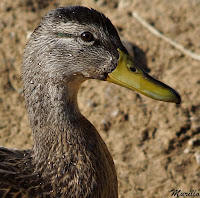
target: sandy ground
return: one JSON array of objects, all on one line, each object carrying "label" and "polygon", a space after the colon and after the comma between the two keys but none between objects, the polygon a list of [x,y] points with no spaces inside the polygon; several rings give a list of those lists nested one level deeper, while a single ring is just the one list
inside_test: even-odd
[{"label": "sandy ground", "polygon": [[[109,83],[92,80],[84,83],[79,91],[79,105],[82,112],[96,127],[105,141],[115,161],[119,182],[119,198],[146,197],[171,197],[170,190],[175,189],[187,192],[194,190],[200,193],[200,66],[200,62],[196,61],[185,55],[160,39],[154,36],[130,15],[132,11],[136,12],[161,32],[195,53],[200,54],[200,0],[170,0],[166,1],[154,0],[116,0],[112,1],[106,0],[61,1],[23,0],[0,0],[0,145],[8,147],[21,148],[31,148],[32,144],[31,132],[26,113],[22,91],[20,67],[21,67],[21,57],[28,37],[38,24],[41,17],[51,9],[70,4],[77,4],[95,8],[109,17],[120,33],[121,37],[138,46],[143,53],[140,62],[148,68],[150,74],[176,89],[182,95],[182,104],[178,105],[154,101],[125,88]],[[137,48],[133,48],[136,56],[140,54]]]}]

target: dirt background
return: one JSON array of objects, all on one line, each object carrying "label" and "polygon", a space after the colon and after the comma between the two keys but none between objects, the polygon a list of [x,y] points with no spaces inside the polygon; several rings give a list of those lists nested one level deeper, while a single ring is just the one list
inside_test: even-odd
[{"label": "dirt background", "polygon": [[[26,113],[22,91],[20,67],[24,48],[30,34],[38,24],[42,16],[46,14],[50,9],[71,4],[88,6],[100,11],[110,18],[113,23],[118,29],[120,36],[139,47],[143,53],[141,64],[146,65],[151,75],[161,80],[176,89],[182,95],[182,105],[177,105],[155,101],[137,94],[132,91],[110,83],[92,80],[84,83],[79,91],[79,105],[82,112],[96,127],[105,141],[114,159],[118,175],[119,185],[119,198],[146,197],[171,197],[170,189],[177,189],[186,192],[197,189],[200,194],[200,62],[196,61],[185,55],[160,39],[154,36],[130,15],[132,11],[136,12],[161,32],[196,53],[200,55],[200,0],[170,0],[166,1],[154,0],[150,1],[146,0],[116,0],[112,1],[106,0],[59,1],[25,0],[0,0],[0,145],[4,146],[24,149],[31,148],[32,144],[31,132]],[[133,48],[136,57],[140,54],[138,48]]]}]

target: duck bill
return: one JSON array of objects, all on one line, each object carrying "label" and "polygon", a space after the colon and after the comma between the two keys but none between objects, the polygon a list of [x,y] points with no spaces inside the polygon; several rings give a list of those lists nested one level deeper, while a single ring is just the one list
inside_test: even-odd
[{"label": "duck bill", "polygon": [[119,53],[119,57],[118,64],[114,71],[108,74],[107,81],[123,86],[136,91],[144,95],[156,100],[168,102],[177,103],[177,104],[181,102],[181,98],[179,94],[173,89],[165,84],[155,79],[149,75],[140,67],[138,65],[133,58],[119,49],[118,48]]}]

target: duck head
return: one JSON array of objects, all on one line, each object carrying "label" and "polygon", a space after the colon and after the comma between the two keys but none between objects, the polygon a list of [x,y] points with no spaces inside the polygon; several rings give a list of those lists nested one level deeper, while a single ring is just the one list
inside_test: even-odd
[{"label": "duck head", "polygon": [[[148,75],[135,61],[128,53],[121,41],[116,30],[108,18],[95,10],[80,6],[69,6],[50,11],[42,20],[40,24],[31,36],[31,38],[26,48],[30,52],[24,55],[24,65],[27,65],[25,73],[30,74],[25,76],[30,79],[35,79],[38,73],[44,78],[50,79],[53,81],[60,81],[67,83],[76,81],[78,84],[88,79],[94,79],[105,80],[137,91],[153,99],[169,102],[180,103],[181,99],[178,93],[170,87]],[[34,69],[29,62],[36,63]]]}]

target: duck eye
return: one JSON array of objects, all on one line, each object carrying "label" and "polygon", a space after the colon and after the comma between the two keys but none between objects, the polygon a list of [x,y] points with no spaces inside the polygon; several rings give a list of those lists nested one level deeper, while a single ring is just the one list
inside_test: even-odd
[{"label": "duck eye", "polygon": [[88,32],[83,32],[81,35],[81,39],[86,42],[90,42],[94,40],[94,37],[92,33]]}]

